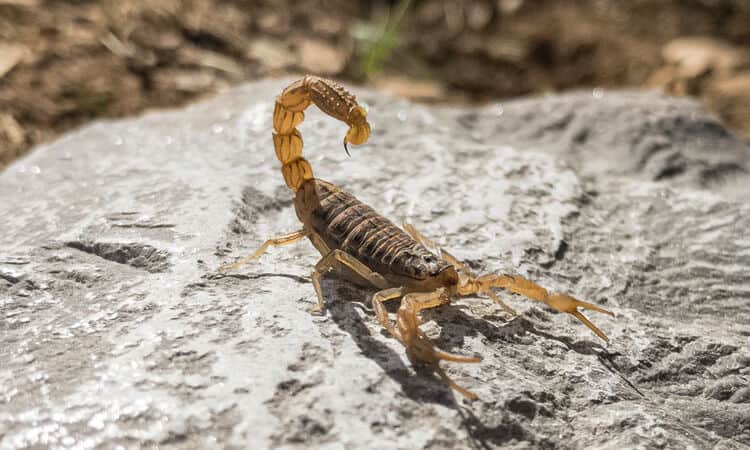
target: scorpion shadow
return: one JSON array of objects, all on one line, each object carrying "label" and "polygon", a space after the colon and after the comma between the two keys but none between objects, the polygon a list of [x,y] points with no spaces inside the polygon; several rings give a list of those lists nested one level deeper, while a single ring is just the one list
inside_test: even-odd
[{"label": "scorpion shadow", "polygon": [[[420,403],[436,403],[456,410],[457,406],[452,389],[433,373],[430,368],[421,366],[412,366],[416,374],[405,365],[402,356],[394,350],[388,342],[383,342],[372,336],[370,331],[356,309],[363,310],[370,319],[375,320],[375,315],[370,306],[365,303],[373,294],[365,289],[355,287],[331,274],[322,280],[321,286],[326,300],[326,311],[336,325],[351,336],[363,355],[374,361],[388,376],[401,385],[403,393],[409,398]],[[383,335],[390,337],[384,329]],[[394,338],[393,343],[400,345]]]},{"label": "scorpion shadow", "polygon": [[[452,323],[461,324],[463,331],[462,336],[475,336],[478,332],[490,341],[496,342],[500,340],[512,343],[513,339],[527,333],[562,343],[570,350],[582,355],[591,355],[596,356],[602,366],[611,373],[617,376],[627,385],[642,397],[646,397],[632,381],[627,378],[623,369],[617,364],[616,357],[623,355],[618,352],[612,352],[597,341],[587,340],[578,340],[565,336],[560,336],[538,329],[536,325],[524,316],[516,316],[501,326],[496,325],[498,320],[502,321],[503,319],[495,315],[478,318],[463,311],[461,305],[446,305],[442,319],[437,317],[438,321],[445,320],[448,313],[453,317],[447,317]],[[449,350],[455,349],[455,336],[445,336],[445,328],[443,327],[435,343]],[[422,316],[426,319],[435,314],[435,310],[429,310]]]},{"label": "scorpion shadow", "polygon": [[[357,287],[330,274],[322,280],[327,313],[338,328],[349,334],[362,353],[379,365],[386,375],[401,385],[404,395],[417,402],[439,404],[456,411],[469,438],[468,443],[473,449],[487,449],[509,444],[513,440],[527,440],[530,436],[522,426],[512,421],[489,427],[473,412],[473,408],[461,403],[461,397],[448,386],[428,367],[410,364],[411,371],[404,362],[404,357],[393,349],[393,345],[401,346],[384,330],[380,331],[382,336],[388,337],[389,341],[384,342],[374,337],[364,320],[377,321],[369,302],[373,292],[364,288]],[[570,350],[583,355],[595,355],[606,369],[619,377],[639,394],[644,395],[623,374],[615,362],[616,353],[612,353],[598,343],[588,340],[576,340],[542,331],[526,317],[516,316],[509,320],[501,316],[492,314],[479,317],[464,312],[465,305],[449,304],[437,309],[423,311],[424,322],[434,319],[440,326],[440,332],[434,340],[436,345],[445,350],[461,353],[464,346],[464,338],[480,334],[492,342],[516,342],[518,337],[527,333],[560,342]],[[398,307],[399,301],[387,302],[388,309],[392,314]],[[362,318],[358,310],[364,311],[366,318]]]},{"label": "scorpion shadow", "polygon": [[[363,354],[378,364],[387,375],[401,385],[404,395],[419,403],[436,403],[455,410],[460,418],[460,426],[466,430],[470,447],[476,449],[488,449],[508,443],[515,439],[524,439],[527,433],[519,426],[505,423],[495,426],[487,426],[475,415],[470,406],[460,404],[463,399],[438,377],[431,368],[412,364],[413,371],[406,366],[402,355],[393,350],[389,342],[383,342],[372,336],[370,330],[357,310],[365,311],[366,319],[376,321],[374,311],[362,301],[370,300],[371,292],[340,281],[332,274],[321,281],[322,289],[327,300],[326,311],[336,325],[351,336]],[[444,311],[429,311],[425,316],[425,320],[430,316],[442,325],[455,318],[465,325],[477,327],[481,333],[490,336],[511,336],[523,329],[512,322],[501,328],[484,319],[478,319],[465,314],[453,305],[446,305]],[[455,331],[448,333],[442,331],[435,343],[443,348],[460,348],[463,343],[463,335]],[[398,307],[399,301],[387,303],[390,313]],[[390,337],[386,330],[381,331],[382,336]],[[389,340],[399,346],[393,338]]]},{"label": "scorpion shadow", "polygon": [[[633,382],[628,379],[623,370],[617,363],[616,359],[622,353],[610,351],[598,342],[586,339],[579,340],[564,336],[559,336],[539,329],[534,323],[524,316],[516,316],[509,320],[496,315],[487,315],[480,317],[464,313],[464,305],[450,304],[443,307],[441,311],[428,310],[423,313],[423,319],[428,320],[433,318],[440,323],[448,322],[460,330],[461,340],[456,340],[455,331],[446,331],[446,327],[441,327],[439,336],[435,340],[436,344],[447,350],[461,349],[464,336],[474,336],[480,334],[489,341],[512,343],[526,333],[560,342],[570,350],[579,354],[596,356],[602,366],[608,371],[619,378],[635,392],[642,397],[646,397]],[[471,408],[456,408],[469,437],[472,448],[479,449],[488,449],[509,444],[513,439],[524,440],[532,437],[521,425],[512,421],[507,421],[491,427],[487,426],[474,413]]]}]

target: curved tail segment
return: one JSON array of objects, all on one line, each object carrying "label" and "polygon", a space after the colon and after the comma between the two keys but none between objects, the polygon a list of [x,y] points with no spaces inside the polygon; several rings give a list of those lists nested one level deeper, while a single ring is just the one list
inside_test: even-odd
[{"label": "curved tail segment", "polygon": [[335,82],[314,76],[308,75],[288,86],[276,100],[273,117],[274,134],[273,139],[276,154],[282,165],[282,173],[289,188],[296,192],[306,180],[314,179],[311,165],[302,155],[303,139],[296,128],[304,119],[304,111],[312,102],[321,110],[327,114],[346,123],[350,127],[344,138],[344,145],[348,154],[347,144],[359,145],[365,143],[370,134],[370,126],[366,119],[366,111],[356,102],[356,98],[344,88]]}]

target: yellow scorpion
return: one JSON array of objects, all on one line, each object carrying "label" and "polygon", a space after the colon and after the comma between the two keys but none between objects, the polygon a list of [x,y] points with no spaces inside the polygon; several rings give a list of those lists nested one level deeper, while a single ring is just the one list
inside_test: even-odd
[{"label": "yellow scorpion", "polygon": [[[378,320],[389,333],[403,345],[411,361],[430,365],[449,386],[468,398],[475,399],[476,395],[454,382],[439,365],[440,361],[479,363],[481,358],[458,355],[438,349],[420,328],[419,311],[447,304],[458,297],[485,295],[511,313],[516,313],[494,293],[493,289],[502,288],[544,303],[555,310],[570,314],[582,322],[604,341],[608,337],[580,312],[579,307],[615,316],[612,312],[562,293],[552,293],[519,275],[491,274],[478,276],[452,255],[423,236],[410,224],[400,228],[368,206],[333,184],[314,177],[310,163],[302,157],[303,140],[296,127],[304,120],[304,110],[313,103],[325,113],[344,122],[350,127],[344,138],[344,146],[365,143],[371,133],[365,111],[356,101],[354,96],[335,82],[309,75],[288,86],[276,100],[273,116],[273,142],[286,185],[295,192],[294,207],[302,226],[300,230],[265,241],[255,253],[222,269],[235,268],[263,254],[269,247],[291,244],[307,237],[322,256],[312,271],[311,280],[317,296],[317,305],[312,309],[315,313],[325,307],[319,279],[327,272],[335,271],[343,278],[358,284],[373,286],[379,290],[372,296],[372,304]],[[396,299],[402,299],[393,324],[383,303]],[[437,249],[435,254],[427,248]]]}]

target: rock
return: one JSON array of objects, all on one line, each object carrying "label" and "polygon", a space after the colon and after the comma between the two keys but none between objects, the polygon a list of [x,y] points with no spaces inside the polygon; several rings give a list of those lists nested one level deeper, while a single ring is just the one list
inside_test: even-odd
[{"label": "rock", "polygon": [[[581,92],[549,97],[544,100],[528,99],[493,105],[480,110],[448,111],[443,115],[460,122],[476,142],[497,143],[523,149],[542,150],[561,156],[582,176],[623,176],[644,181],[667,181],[674,187],[711,187],[718,192],[735,192],[738,185],[746,182],[749,166],[750,151],[747,144],[738,139],[723,127],[718,119],[708,114],[694,100],[637,92],[615,92],[595,89],[589,93]],[[750,192],[744,189],[739,194],[748,200]]]},{"label": "rock", "polygon": [[0,43],[0,79],[22,61],[28,52],[27,48],[21,45]]},{"label": "rock", "polygon": [[706,95],[706,102],[710,107],[719,112],[726,122],[734,128],[746,140],[750,141],[750,70],[739,73],[734,77],[724,80],[719,80],[712,84]]},{"label": "rock", "polygon": [[446,370],[481,399],[470,403],[451,391],[433,373],[410,365],[400,344],[383,333],[369,305],[371,293],[330,277],[322,284],[329,306],[323,317],[306,312],[315,300],[308,274],[319,257],[308,243],[272,250],[258,261],[223,276],[215,268],[254,250],[265,238],[299,228],[271,146],[270,125],[273,99],[286,83],[268,80],[236,88],[180,111],[152,113],[139,118],[91,125],[41,148],[0,174],[0,362],[0,448],[153,446],[188,448],[556,448],[693,447],[744,448],[749,439],[750,313],[750,205],[741,191],[729,197],[724,177],[747,183],[747,148],[692,102],[644,93],[597,92],[528,99],[480,108],[454,109],[420,106],[372,92],[354,90],[368,104],[374,132],[369,143],[346,158],[340,143],[346,127],[312,110],[301,128],[315,173],[348,189],[392,219],[410,222],[481,272],[515,272],[615,311],[617,318],[592,313],[588,316],[612,338],[605,346],[582,324],[530,301],[503,293],[520,314],[511,318],[487,300],[467,299],[424,313],[425,329],[444,349],[485,358],[479,365],[446,364]]},{"label": "rock", "polygon": [[21,146],[25,143],[26,137],[24,130],[11,114],[4,113],[0,113],[0,168],[4,167],[6,163],[15,158]]},{"label": "rock", "polygon": [[712,110],[717,112],[728,126],[739,133],[746,140],[750,139],[750,62],[750,51],[741,46],[706,37],[676,38],[663,47],[662,56],[665,64],[653,73],[646,82],[647,86],[656,87],[669,94],[676,95],[690,95],[701,98]]},{"label": "rock", "polygon": [[675,66],[677,76],[683,78],[693,78],[710,71],[721,77],[726,72],[731,72],[748,63],[748,56],[741,48],[735,47],[720,40],[700,36],[696,37],[678,38],[665,45],[662,51],[662,57],[666,63]]}]

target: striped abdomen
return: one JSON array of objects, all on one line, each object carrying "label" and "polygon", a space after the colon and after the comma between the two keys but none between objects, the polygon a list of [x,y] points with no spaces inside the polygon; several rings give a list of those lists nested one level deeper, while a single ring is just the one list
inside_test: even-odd
[{"label": "striped abdomen", "polygon": [[307,182],[298,193],[295,203],[299,217],[319,235],[330,249],[339,249],[355,257],[372,270],[386,276],[393,274],[420,280],[436,275],[448,266],[398,227],[352,195],[325,181],[314,179]]}]

